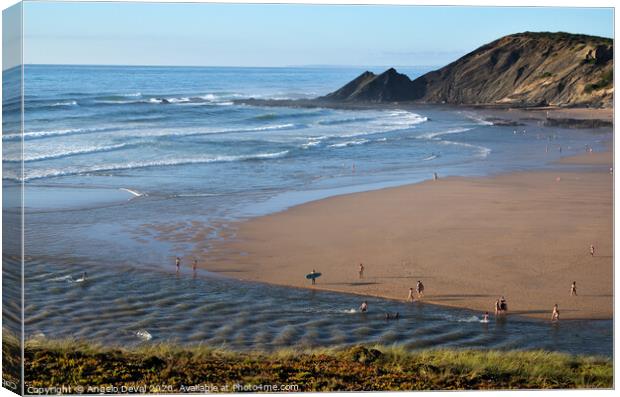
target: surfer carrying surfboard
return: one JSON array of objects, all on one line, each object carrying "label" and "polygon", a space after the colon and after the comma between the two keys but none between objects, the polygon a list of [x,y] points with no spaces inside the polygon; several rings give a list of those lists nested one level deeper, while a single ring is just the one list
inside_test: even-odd
[{"label": "surfer carrying surfboard", "polygon": [[312,271],[312,272],[306,275],[306,278],[311,280],[313,286],[314,285],[316,284],[316,279],[321,276],[321,274],[320,272],[316,272],[314,268]]}]

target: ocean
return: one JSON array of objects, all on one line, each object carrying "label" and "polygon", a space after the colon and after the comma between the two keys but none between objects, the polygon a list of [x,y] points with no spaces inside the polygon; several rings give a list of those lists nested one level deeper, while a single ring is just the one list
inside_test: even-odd
[{"label": "ocean", "polygon": [[[144,331],[157,341],[205,342],[238,348],[287,346],[302,341],[312,346],[363,342],[406,343],[413,348],[430,346],[541,347],[564,351],[611,354],[612,332],[611,321],[566,323],[554,328],[540,322],[522,319],[482,327],[471,312],[427,306],[399,308],[411,316],[400,321],[399,330],[388,329],[381,318],[363,321],[348,314],[357,299],[343,294],[317,293],[234,281],[203,272],[198,279],[179,279],[169,274],[176,256],[193,249],[191,241],[173,238],[165,232],[193,222],[208,226],[207,239],[218,240],[231,222],[282,210],[301,203],[340,194],[395,186],[450,175],[487,175],[510,171],[550,168],[561,156],[583,152],[586,144],[600,150],[611,138],[611,132],[544,128],[533,122],[525,126],[495,126],[474,110],[452,107],[408,106],[359,110],[250,106],[234,102],[246,98],[279,99],[309,99],[333,91],[363,72],[364,68],[233,68],[27,65],[24,74],[25,105],[23,175],[19,172],[21,141],[17,98],[5,95],[3,127],[5,212],[18,211],[17,204],[9,199],[17,194],[20,182],[25,182],[26,296],[26,336],[77,337],[108,342],[145,343]],[[412,79],[428,71],[428,67],[397,68]],[[87,286],[74,282],[83,270],[92,276]],[[400,303],[374,299],[373,304],[387,308]],[[524,342],[521,332],[525,330],[541,337]],[[5,88],[19,75],[5,72]],[[405,331],[410,327],[419,328],[419,333]],[[282,309],[288,315],[274,319]],[[311,305],[299,304],[310,299]]]}]

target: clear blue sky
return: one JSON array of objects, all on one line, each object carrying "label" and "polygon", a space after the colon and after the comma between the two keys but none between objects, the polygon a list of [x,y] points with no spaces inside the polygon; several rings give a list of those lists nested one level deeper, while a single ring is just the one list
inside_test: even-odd
[{"label": "clear blue sky", "polygon": [[613,37],[613,9],[573,8],[507,8],[386,6],[264,5],[234,4],[78,3],[28,2],[24,5],[25,63],[82,64],[242,66],[337,65],[371,66],[443,65],[488,42],[507,34],[525,31],[563,31]]}]

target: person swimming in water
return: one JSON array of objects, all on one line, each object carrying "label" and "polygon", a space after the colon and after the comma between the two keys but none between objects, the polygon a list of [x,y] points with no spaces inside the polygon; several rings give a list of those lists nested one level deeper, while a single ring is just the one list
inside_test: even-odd
[{"label": "person swimming in water", "polygon": [[560,317],[559,308],[558,309],[558,304],[556,303],[553,308],[553,310],[551,320],[552,322],[559,321]]},{"label": "person swimming in water", "polygon": [[180,257],[176,257],[175,266],[176,264],[176,273],[178,274],[180,270],[180,267],[181,261]]},{"label": "person swimming in water", "polygon": [[576,285],[576,281],[573,281],[571,287],[570,296],[577,296]]},{"label": "person swimming in water", "polygon": [[367,301],[363,301],[363,302],[360,307],[359,310],[363,313],[367,312],[368,308],[368,306]]},{"label": "person swimming in water", "polygon": [[489,315],[488,311],[484,313],[482,320],[482,322],[488,322],[489,320]]}]

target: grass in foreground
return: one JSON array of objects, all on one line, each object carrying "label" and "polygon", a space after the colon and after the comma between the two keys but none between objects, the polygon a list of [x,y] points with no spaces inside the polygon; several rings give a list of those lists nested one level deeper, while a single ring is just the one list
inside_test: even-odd
[{"label": "grass in foreground", "polygon": [[[521,352],[458,350],[436,350],[409,352],[401,348],[380,346],[370,347],[358,346],[346,349],[281,350],[270,353],[251,352],[241,353],[214,349],[203,346],[181,347],[163,344],[128,349],[110,348],[73,341],[41,341],[26,343],[25,358],[26,387],[42,387],[81,386],[84,393],[89,393],[88,386],[114,386],[117,394],[130,387],[143,387],[142,392],[261,391],[279,391],[275,389],[262,389],[257,385],[294,385],[282,391],[335,391],[485,389],[611,388],[613,383],[613,366],[610,360],[603,358],[576,356],[540,351]],[[197,385],[202,385],[202,389],[191,389]]]}]

